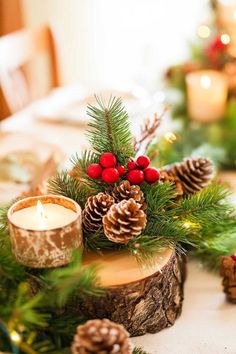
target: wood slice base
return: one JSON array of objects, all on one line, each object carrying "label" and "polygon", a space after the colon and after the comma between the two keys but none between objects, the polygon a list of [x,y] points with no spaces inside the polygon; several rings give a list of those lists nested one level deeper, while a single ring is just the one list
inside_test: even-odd
[{"label": "wood slice base", "polygon": [[124,325],[129,332],[131,336],[138,336],[147,333],[155,333],[169,326],[173,325],[176,319],[181,313],[183,297],[183,285],[185,277],[185,258],[177,255],[173,250],[168,249],[163,252],[157,254],[155,267],[151,268],[140,269],[134,258],[126,252],[108,252],[102,256],[93,254],[86,257],[84,261],[86,265],[93,263],[97,263],[100,268],[99,273],[102,285],[106,290],[105,296],[101,298],[87,297],[83,302],[74,304],[72,311],[85,316],[90,319],[97,318],[107,318],[113,321]]}]

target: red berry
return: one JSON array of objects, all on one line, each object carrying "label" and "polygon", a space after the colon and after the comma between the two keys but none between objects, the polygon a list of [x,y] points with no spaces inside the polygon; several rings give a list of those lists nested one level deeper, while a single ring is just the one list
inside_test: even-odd
[{"label": "red berry", "polygon": [[101,177],[102,173],[102,168],[99,164],[95,163],[93,163],[88,166],[87,171],[88,176],[94,179],[99,179],[97,178]]},{"label": "red berry", "polygon": [[124,175],[126,173],[126,169],[123,167],[125,166],[119,165],[117,166],[116,167],[117,171],[118,170],[120,176]]},{"label": "red berry", "polygon": [[115,166],[117,162],[116,156],[114,154],[107,152],[103,154],[102,154],[100,158],[100,164],[105,168],[111,167],[115,167]]},{"label": "red berry", "polygon": [[127,175],[127,179],[131,184],[135,184],[137,185],[143,182],[144,180],[144,175],[143,171],[135,169],[136,170],[133,170],[129,171]]},{"label": "red berry", "polygon": [[158,170],[154,168],[148,168],[144,170],[145,181],[150,184],[152,184],[156,182],[160,177],[160,174]]},{"label": "red berry", "polygon": [[143,169],[147,168],[149,166],[150,162],[150,160],[148,156],[142,155],[144,156],[139,156],[137,160],[137,162],[138,166],[142,168]]},{"label": "red berry", "polygon": [[133,170],[137,168],[137,163],[133,161],[129,161],[127,164],[127,166],[129,170]]},{"label": "red berry", "polygon": [[105,169],[104,169],[102,173],[102,178],[105,183],[115,183],[119,178],[119,173],[117,169],[116,168],[112,168],[110,167]]},{"label": "red berry", "polygon": [[231,254],[231,259],[235,261],[236,261],[236,254],[235,252],[232,256]]}]

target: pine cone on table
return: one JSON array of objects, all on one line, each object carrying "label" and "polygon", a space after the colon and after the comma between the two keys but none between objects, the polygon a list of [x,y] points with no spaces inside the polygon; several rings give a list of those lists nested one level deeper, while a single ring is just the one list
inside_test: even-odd
[{"label": "pine cone on table", "polygon": [[172,171],[167,171],[164,169],[160,171],[160,177],[159,182],[161,183],[170,182],[175,184],[176,194],[175,200],[177,201],[178,200],[182,198],[184,193],[182,185],[178,177],[173,175],[171,172]]},{"label": "pine cone on table", "polygon": [[94,196],[90,196],[87,201],[84,208],[82,217],[83,219],[83,224],[85,229],[90,232],[94,232],[98,230],[98,229],[102,227],[102,220],[103,216],[107,213],[110,208],[114,203],[114,198],[111,196],[107,194],[103,193],[98,193],[98,194]]},{"label": "pine cone on table", "polygon": [[98,319],[94,320],[89,320],[83,325],[77,327],[77,332],[74,338],[71,348],[72,354],[130,354],[132,351],[128,333],[123,326],[110,321],[107,319],[103,319],[101,320]]},{"label": "pine cone on table", "polygon": [[221,260],[221,268],[220,272],[222,277],[223,277],[222,286],[223,284],[224,291],[226,294],[227,300],[231,302],[236,304],[236,260],[232,259],[232,257],[222,257]]},{"label": "pine cone on table", "polygon": [[113,192],[112,190],[112,195],[114,198],[116,203],[118,203],[123,200],[128,200],[132,197],[137,203],[141,204],[141,209],[146,211],[147,205],[145,202],[144,194],[138,185],[131,185],[129,181],[127,180],[126,180],[121,182],[118,186],[114,187]]},{"label": "pine cone on table", "polygon": [[135,202],[132,198],[128,200],[123,200],[117,204],[112,205],[112,206],[108,212],[103,218],[103,222],[104,232],[107,238],[111,241],[116,243],[127,244],[129,240],[141,234],[142,230],[145,228],[147,220],[146,215],[142,209],[141,211],[141,204]]},{"label": "pine cone on table", "polygon": [[204,158],[187,158],[183,162],[174,164],[168,169],[166,169],[167,173],[172,175],[178,178],[181,184],[185,195],[194,194],[200,191],[208,185],[210,184],[213,178],[214,174],[212,162],[208,159]]}]

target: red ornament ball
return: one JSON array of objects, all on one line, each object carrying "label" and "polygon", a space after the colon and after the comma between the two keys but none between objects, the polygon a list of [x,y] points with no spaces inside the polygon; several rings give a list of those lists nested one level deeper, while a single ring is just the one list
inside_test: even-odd
[{"label": "red ornament ball", "polygon": [[100,165],[96,163],[93,163],[89,165],[87,169],[87,173],[90,178],[97,179],[100,177],[101,177],[102,173],[102,167]]},{"label": "red ornament ball", "polygon": [[129,161],[127,164],[127,168],[130,170],[133,170],[137,168],[137,163],[133,161]]},{"label": "red ornament ball", "polygon": [[123,167],[125,166],[119,165],[117,166],[116,167],[117,171],[118,170],[120,176],[124,175],[126,173],[126,169]]},{"label": "red ornament ball", "polygon": [[236,254],[235,252],[232,256],[231,254],[231,259],[235,261],[236,263]]},{"label": "red ornament ball", "polygon": [[127,179],[131,184],[135,184],[137,185],[143,182],[144,180],[144,175],[143,171],[135,169],[130,171],[129,171],[127,175]]},{"label": "red ornament ball", "polygon": [[148,184],[152,184],[156,182],[160,177],[160,174],[158,170],[154,168],[146,168],[144,171],[145,180]]},{"label": "red ornament ball", "polygon": [[102,154],[100,158],[100,163],[102,166],[102,167],[106,168],[111,167],[115,167],[115,166],[117,162],[116,156],[113,154],[109,152],[105,152],[107,153]]},{"label": "red ornament ball", "polygon": [[149,165],[150,164],[150,160],[148,156],[142,155],[143,156],[139,156],[137,160],[137,162],[138,166],[142,168],[142,169],[146,169]]},{"label": "red ornament ball", "polygon": [[119,177],[119,173],[117,169],[115,168],[110,167],[105,169],[104,169],[102,173],[102,179],[104,182],[109,184],[114,183],[118,180],[120,176]]}]

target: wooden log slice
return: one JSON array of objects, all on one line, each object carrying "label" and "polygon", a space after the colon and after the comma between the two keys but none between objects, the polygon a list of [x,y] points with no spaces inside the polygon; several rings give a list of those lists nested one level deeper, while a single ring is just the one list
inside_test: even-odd
[{"label": "wooden log slice", "polygon": [[101,298],[90,297],[79,303],[73,304],[71,311],[75,311],[79,314],[83,314],[87,318],[108,318],[115,322],[123,324],[132,336],[142,335],[146,333],[155,333],[169,326],[173,325],[176,319],[181,313],[183,297],[183,285],[185,277],[185,258],[178,256],[173,250],[167,249],[157,254],[155,266],[153,267],[140,268],[134,257],[124,251],[112,252],[107,252],[102,256],[95,254],[91,254],[85,257],[84,265],[95,263],[99,265],[99,273],[101,284],[106,290],[105,296]]}]

